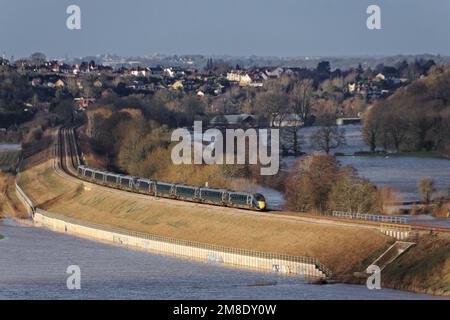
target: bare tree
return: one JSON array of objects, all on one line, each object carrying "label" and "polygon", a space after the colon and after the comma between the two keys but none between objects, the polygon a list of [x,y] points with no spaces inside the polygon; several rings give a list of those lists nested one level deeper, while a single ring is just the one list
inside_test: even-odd
[{"label": "bare tree", "polygon": [[362,131],[364,141],[370,146],[370,150],[372,153],[376,151],[377,143],[380,139],[381,130],[381,126],[377,117],[377,112],[371,109],[365,114],[364,121]]},{"label": "bare tree", "polygon": [[286,94],[270,91],[259,93],[256,98],[256,103],[259,113],[264,117],[270,121],[270,126],[273,127],[280,126],[284,119],[287,114],[288,108],[288,103]]},{"label": "bare tree", "polygon": [[337,125],[333,125],[329,122],[323,126],[314,133],[310,138],[310,142],[313,147],[323,151],[327,154],[329,154],[331,150],[339,147],[346,144],[345,131],[343,128],[339,128]]},{"label": "bare tree", "polygon": [[312,80],[303,80],[297,83],[296,83],[291,93],[291,105],[290,107],[292,115],[290,132],[292,132],[292,146],[294,154],[299,154],[300,150],[300,135],[299,131],[300,127],[304,125],[308,120],[310,116],[312,107]]}]

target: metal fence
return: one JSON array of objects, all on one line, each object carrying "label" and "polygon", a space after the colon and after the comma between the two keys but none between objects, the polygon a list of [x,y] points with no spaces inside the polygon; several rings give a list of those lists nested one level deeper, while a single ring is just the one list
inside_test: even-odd
[{"label": "metal fence", "polygon": [[403,216],[392,216],[382,215],[364,214],[351,212],[333,211],[332,212],[331,216],[341,218],[354,219],[370,221],[386,223],[403,224],[407,224],[408,222],[408,218]]},{"label": "metal fence", "polygon": [[281,261],[309,264],[314,266],[329,278],[332,276],[331,270],[321,263],[315,257],[296,256],[284,254],[266,252],[229,247],[218,245],[203,243],[195,241],[177,239],[165,236],[122,229],[115,227],[102,225],[95,223],[78,220],[60,214],[48,212],[40,209],[36,209],[36,212],[44,216],[77,225],[108,232],[112,232],[126,236],[130,236],[149,240],[184,246],[191,247],[213,251],[228,253],[244,256],[266,259],[283,260]]}]

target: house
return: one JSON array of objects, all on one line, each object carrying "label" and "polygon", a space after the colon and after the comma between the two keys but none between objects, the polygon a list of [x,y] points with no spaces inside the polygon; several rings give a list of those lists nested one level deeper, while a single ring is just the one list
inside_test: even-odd
[{"label": "house", "polygon": [[94,103],[95,103],[96,100],[93,98],[86,98],[80,97],[82,98],[75,98],[74,101],[76,109],[80,110],[84,110],[90,105]]},{"label": "house", "polygon": [[60,79],[58,79],[54,84],[55,87],[58,88],[63,88],[65,85],[64,81]]},{"label": "house", "polygon": [[272,117],[271,122],[274,125],[278,127],[297,127],[305,125],[301,117],[297,114],[285,114],[283,115],[276,115]]},{"label": "house", "polygon": [[357,84],[355,83],[349,83],[348,86],[348,92],[350,93],[354,93],[357,89]]},{"label": "house", "polygon": [[382,73],[378,73],[375,77],[374,80],[377,81],[384,81],[386,80],[386,76]]},{"label": "house", "polygon": [[248,114],[233,114],[229,115],[223,115],[215,116],[209,123],[210,127],[223,128],[246,128],[253,127],[257,126],[258,122],[257,116]]},{"label": "house", "polygon": [[248,73],[244,71],[240,70],[234,70],[232,71],[227,73],[227,80],[232,82],[236,82],[240,84],[239,85],[243,86],[247,86],[251,84],[252,80],[252,79]]},{"label": "house", "polygon": [[279,67],[273,67],[271,68],[267,68],[264,73],[268,78],[277,79],[283,74],[284,70],[283,68]]},{"label": "house", "polygon": [[160,66],[155,66],[157,67],[150,67],[151,74],[154,75],[160,76],[164,75],[164,68]]},{"label": "house", "polygon": [[100,88],[104,86],[103,85],[102,82],[98,79],[93,83],[94,87]]},{"label": "house", "polygon": [[173,78],[175,75],[175,73],[173,69],[171,68],[165,68],[164,71],[164,75],[168,77]]},{"label": "house", "polygon": [[184,85],[183,87],[183,82],[181,80],[177,80],[174,84],[172,84],[171,88],[175,90],[179,90],[183,89]]},{"label": "house", "polygon": [[39,87],[42,83],[42,79],[39,77],[35,77],[37,78],[33,78],[31,82],[31,85],[34,87]]},{"label": "house", "polygon": [[136,67],[131,69],[130,72],[131,75],[137,77],[145,77],[150,75],[150,73],[151,73],[149,68]]}]

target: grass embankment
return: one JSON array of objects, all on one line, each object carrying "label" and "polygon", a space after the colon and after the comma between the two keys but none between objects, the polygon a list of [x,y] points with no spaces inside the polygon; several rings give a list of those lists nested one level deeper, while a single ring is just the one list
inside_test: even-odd
[{"label": "grass embankment", "polygon": [[4,236],[0,234],[0,240],[4,239]]},{"label": "grass embankment", "polygon": [[14,180],[14,176],[7,173],[0,172],[0,217],[5,216],[12,216],[18,218],[22,218],[24,217],[23,213],[26,212],[16,195],[15,190]]},{"label": "grass embankment", "polygon": [[[450,296],[450,240],[447,238],[438,238],[434,236],[423,236],[417,241],[416,245],[410,248],[393,262],[386,267],[381,273],[381,284],[382,288],[389,288],[436,295]],[[379,250],[367,258],[362,264],[356,265],[352,268],[351,272],[358,272],[362,271],[375,260],[378,256],[382,254],[384,250]],[[354,277],[349,273],[341,278],[344,282],[364,284],[366,280]]]},{"label": "grass embankment", "polygon": [[81,183],[69,181],[59,176],[53,171],[52,161],[48,160],[26,170],[22,175],[21,184],[29,196],[42,208],[78,219],[137,231],[153,233],[176,238],[233,247],[288,254],[312,256],[317,258],[335,272],[346,272],[353,265],[359,263],[374,251],[386,248],[389,238],[374,230],[366,230],[358,228],[321,224],[295,220],[274,216],[267,216],[252,212],[228,208],[205,206],[190,203],[145,197],[139,197],[134,195],[107,191],[92,185],[87,188],[80,187]]},{"label": "grass embankment", "polygon": [[440,239],[431,236],[427,236],[420,239],[415,247],[410,248],[407,252],[385,268],[382,273],[382,285],[396,289],[440,295],[450,296],[450,239]]}]

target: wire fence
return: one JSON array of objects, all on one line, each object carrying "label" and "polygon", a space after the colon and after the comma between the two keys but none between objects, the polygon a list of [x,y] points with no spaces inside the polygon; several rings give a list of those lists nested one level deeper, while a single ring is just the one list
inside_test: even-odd
[{"label": "wire fence", "polygon": [[408,222],[408,218],[403,216],[394,216],[366,214],[351,212],[336,211],[332,211],[331,215],[334,217],[362,220],[378,222],[384,223],[403,224],[407,224]]}]

